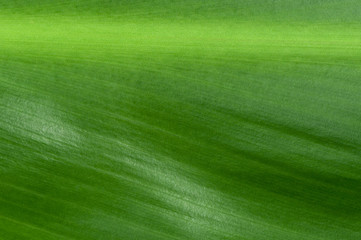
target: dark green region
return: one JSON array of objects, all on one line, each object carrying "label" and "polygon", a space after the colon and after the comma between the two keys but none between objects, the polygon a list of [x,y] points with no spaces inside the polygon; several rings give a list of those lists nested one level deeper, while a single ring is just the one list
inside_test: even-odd
[{"label": "dark green region", "polygon": [[213,20],[228,19],[236,21],[274,21],[325,22],[341,23],[344,22],[355,22],[359,23],[361,20],[361,3],[357,0],[346,0],[342,1],[334,0],[234,0],[211,0],[207,1],[199,0],[157,0],[153,1],[139,0],[125,1],[127,0],[78,0],[74,1],[64,0],[60,0],[55,2],[51,0],[36,0],[28,1],[20,0],[6,1],[0,0],[0,10],[11,13],[31,15],[35,14],[56,15],[69,15],[81,17],[79,14],[86,15],[96,15],[111,18],[117,17],[120,18],[167,18],[175,20]]}]

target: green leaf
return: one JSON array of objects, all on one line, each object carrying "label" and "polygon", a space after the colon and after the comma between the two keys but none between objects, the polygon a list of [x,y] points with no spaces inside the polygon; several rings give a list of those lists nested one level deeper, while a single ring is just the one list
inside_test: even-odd
[{"label": "green leaf", "polygon": [[10,1],[0,0],[0,240],[92,240],[160,240],[164,239],[193,240],[231,239],[236,240],[361,240],[361,47],[361,2],[324,0],[305,1],[222,0],[158,0],[111,1],[107,0],[52,1],[48,0]]}]

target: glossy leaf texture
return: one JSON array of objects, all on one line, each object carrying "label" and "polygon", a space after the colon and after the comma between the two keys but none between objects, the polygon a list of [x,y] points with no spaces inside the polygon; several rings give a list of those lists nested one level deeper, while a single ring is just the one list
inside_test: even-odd
[{"label": "glossy leaf texture", "polygon": [[169,240],[361,240],[361,2],[349,0],[271,0],[135,0],[131,1],[91,0],[17,0],[10,1],[0,0],[0,240]]}]

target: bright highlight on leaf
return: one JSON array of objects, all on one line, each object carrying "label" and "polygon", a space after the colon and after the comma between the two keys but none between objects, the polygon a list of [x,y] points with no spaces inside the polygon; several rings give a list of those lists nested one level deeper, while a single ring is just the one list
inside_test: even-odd
[{"label": "bright highlight on leaf", "polygon": [[0,240],[166,240],[170,239],[187,240],[360,240],[361,234],[361,1],[316,0],[312,1],[268,0],[173,0],[169,1],[139,0],[130,1],[92,0],[30,0],[0,1]]}]

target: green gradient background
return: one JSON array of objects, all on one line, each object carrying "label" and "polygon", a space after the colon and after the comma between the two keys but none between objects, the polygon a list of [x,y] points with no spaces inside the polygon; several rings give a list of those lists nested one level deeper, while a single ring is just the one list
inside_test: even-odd
[{"label": "green gradient background", "polygon": [[190,240],[361,240],[361,1],[261,0],[168,0],[102,1],[0,0],[0,240],[60,240],[65,239],[82,240],[158,240],[167,239]]}]

